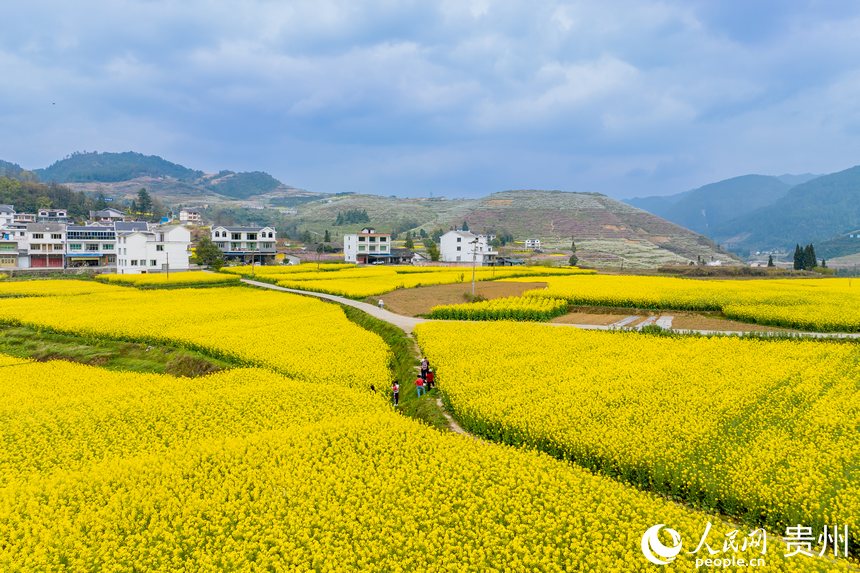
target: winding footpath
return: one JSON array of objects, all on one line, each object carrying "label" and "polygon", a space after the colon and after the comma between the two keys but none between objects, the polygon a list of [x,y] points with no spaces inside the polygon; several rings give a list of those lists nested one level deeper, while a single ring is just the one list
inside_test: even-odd
[{"label": "winding footpath", "polygon": [[[413,332],[414,327],[418,324],[434,320],[397,314],[368,303],[358,301],[344,297],[329,294],[282,287],[264,282],[243,278],[242,282],[252,286],[296,294],[310,296],[350,306],[361,310],[372,316],[396,326],[408,334]],[[860,339],[860,333],[787,332],[787,336],[802,338],[840,339]],[[589,330],[635,330],[637,327],[627,328],[621,322],[609,325],[569,324],[571,323],[541,323],[559,327],[571,327]],[[670,329],[674,332],[681,334],[719,335],[740,336],[760,332],[755,330],[739,331],[706,330],[684,329]],[[659,319],[655,322],[659,326],[664,326]]]}]

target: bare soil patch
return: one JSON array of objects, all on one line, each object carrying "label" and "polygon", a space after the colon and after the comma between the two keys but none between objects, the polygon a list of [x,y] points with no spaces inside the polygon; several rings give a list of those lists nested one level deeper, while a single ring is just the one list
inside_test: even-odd
[{"label": "bare soil patch", "polygon": [[576,324],[599,325],[607,326],[620,320],[625,316],[629,316],[635,313],[619,314],[611,314],[584,312],[575,311],[555,318],[550,322],[568,324]]},{"label": "bare soil patch", "polygon": [[[380,297],[384,302],[386,309],[398,314],[416,316],[429,313],[433,306],[445,304],[459,304],[468,302],[467,295],[471,295],[471,282],[431,286],[406,289],[401,289],[376,297],[369,297],[366,301],[376,305]],[[503,282],[484,281],[476,283],[476,294],[488,299],[492,299],[511,296],[519,296],[527,290],[546,287],[546,282]]]}]

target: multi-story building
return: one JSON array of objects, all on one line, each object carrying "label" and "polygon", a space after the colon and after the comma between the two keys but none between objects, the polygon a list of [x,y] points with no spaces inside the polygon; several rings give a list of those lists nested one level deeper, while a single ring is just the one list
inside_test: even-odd
[{"label": "multi-story building", "polygon": [[[117,241],[116,268],[118,274],[138,274],[152,272],[189,270],[189,248],[191,240],[190,231],[183,226],[156,226],[150,227],[143,223],[143,228],[139,225],[116,223]],[[129,230],[120,230],[120,226],[129,226]]]},{"label": "multi-story building", "polygon": [[198,225],[202,223],[202,216],[199,210],[192,209],[181,209],[179,215],[179,219],[181,223],[187,223],[194,224]]},{"label": "multi-story building", "polygon": [[238,260],[249,263],[254,262],[261,264],[269,264],[274,262],[276,253],[276,230],[271,227],[231,226],[215,226],[211,232],[211,239],[224,254],[227,260]]},{"label": "multi-story building", "polygon": [[442,235],[440,239],[440,259],[444,262],[473,263],[480,265],[494,264],[498,253],[490,244],[491,238],[485,235],[477,235],[467,231],[452,230]]},{"label": "multi-story building", "polygon": [[365,264],[371,264],[381,262],[391,262],[391,233],[378,233],[374,228],[363,228],[360,233],[344,235],[344,258],[346,262]]},{"label": "multi-story building", "polygon": [[4,205],[0,205],[0,228],[9,226],[15,223],[15,211],[12,205]]},{"label": "multi-story building", "polygon": [[14,223],[17,224],[25,225],[29,223],[36,223],[36,215],[32,213],[15,213],[14,218]]},{"label": "multi-story building", "polygon": [[26,258],[22,267],[39,268],[64,268],[66,225],[57,223],[31,223],[26,225],[26,232],[25,236],[26,244],[25,254]]},{"label": "multi-story building", "polygon": [[113,267],[116,263],[116,232],[113,225],[92,224],[84,226],[72,225],[66,226],[66,268],[83,267]]},{"label": "multi-story building", "polygon": [[525,248],[528,249],[538,250],[541,249],[541,240],[536,238],[525,239]]},{"label": "multi-story building", "polygon": [[39,209],[37,213],[36,221],[42,223],[59,223],[64,224],[68,222],[68,211],[65,209]]},{"label": "multi-story building", "polygon": [[109,223],[120,221],[125,221],[128,219],[128,215],[124,212],[113,208],[107,208],[100,210],[93,210],[89,211],[89,220],[94,222]]}]

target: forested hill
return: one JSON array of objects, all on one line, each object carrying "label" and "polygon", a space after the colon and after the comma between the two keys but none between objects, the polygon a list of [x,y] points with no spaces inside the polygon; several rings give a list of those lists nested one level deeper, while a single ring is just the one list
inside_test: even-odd
[{"label": "forested hill", "polygon": [[41,181],[63,183],[100,182],[118,182],[143,177],[168,177],[184,181],[196,179],[203,176],[203,172],[190,169],[166,160],[158,156],[148,156],[133,152],[113,153],[77,152],[43,169],[34,170]]},{"label": "forested hill", "polygon": [[0,177],[0,204],[13,204],[17,212],[24,212],[33,213],[42,208],[66,208],[72,218],[82,218],[88,215],[89,210],[105,207],[97,198],[75,191],[63,186],[54,184],[48,185],[31,181],[22,181],[6,177]]}]

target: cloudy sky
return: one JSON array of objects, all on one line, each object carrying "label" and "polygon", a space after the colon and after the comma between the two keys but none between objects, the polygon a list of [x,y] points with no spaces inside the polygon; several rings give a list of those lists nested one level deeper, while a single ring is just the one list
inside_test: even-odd
[{"label": "cloudy sky", "polygon": [[157,0],[6,0],[0,7],[4,33],[0,34],[0,158],[35,169],[75,151],[140,151],[210,172],[222,169],[268,171],[286,183],[316,191],[420,195],[472,196],[515,187],[601,192],[617,197],[674,193],[728,177],[748,173],[827,173],[860,163],[860,3],[781,0],[563,2],[499,0],[386,1],[336,0],[161,1]]}]

